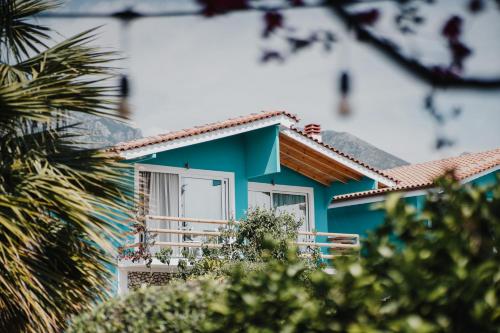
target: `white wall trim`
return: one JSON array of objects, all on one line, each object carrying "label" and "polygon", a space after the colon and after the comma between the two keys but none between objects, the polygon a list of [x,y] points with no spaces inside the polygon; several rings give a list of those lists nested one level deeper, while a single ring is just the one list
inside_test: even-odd
[{"label": "white wall trim", "polygon": [[235,135],[274,125],[281,125],[285,127],[290,127],[296,124],[296,121],[285,115],[281,115],[259,120],[236,126],[221,129],[187,137],[159,143],[152,144],[120,152],[120,156],[125,159],[131,159],[165,151],[201,143],[210,141]]},{"label": "white wall trim", "polygon": [[[385,200],[386,196],[392,193],[398,193],[396,189],[395,191],[386,192],[376,195],[369,197],[336,202],[335,201],[328,206],[328,210],[329,209],[339,208],[349,206],[366,204],[370,203],[379,202]],[[433,189],[428,189],[426,190],[417,190],[404,193],[403,197],[411,197],[423,195],[427,194],[428,191]]]},{"label": "white wall trim", "polygon": [[118,295],[124,294],[128,292],[128,274],[127,270],[123,268],[118,266],[117,269],[117,291]]},{"label": "white wall trim", "polygon": [[369,169],[350,159],[335,152],[321,144],[318,143],[288,128],[281,129],[281,133],[303,144],[304,144],[318,152],[362,174],[363,175],[368,177],[387,186],[391,187],[396,185],[396,183],[388,178],[381,175]]},{"label": "white wall trim", "polygon": [[314,194],[314,188],[309,187],[275,184],[275,185],[267,183],[252,182],[248,182],[248,191],[274,192],[282,193],[301,194],[307,194],[309,210],[308,208],[308,217],[310,222],[310,226],[311,230],[315,230],[315,217]]}]

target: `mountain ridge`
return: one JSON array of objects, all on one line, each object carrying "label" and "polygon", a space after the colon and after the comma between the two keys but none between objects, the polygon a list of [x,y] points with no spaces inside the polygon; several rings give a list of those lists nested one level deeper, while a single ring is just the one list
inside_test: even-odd
[{"label": "mountain ridge", "polygon": [[114,145],[120,142],[142,138],[142,133],[140,129],[132,127],[131,125],[125,122],[99,116],[89,115],[77,115],[74,117],[77,124],[77,131],[80,135],[79,139],[87,144],[85,146],[92,148],[106,148]]},{"label": "mountain ridge", "polygon": [[[81,135],[81,139],[93,148],[103,148],[112,146],[120,142],[128,141],[144,137],[140,129],[133,127],[127,123],[103,117],[87,115],[80,115],[75,117],[78,124],[78,130]],[[382,170],[410,164],[408,162],[377,147],[347,132],[339,132],[332,130],[323,130],[321,133],[323,142],[373,167]]]},{"label": "mountain ridge", "polygon": [[396,167],[410,164],[410,163],[373,145],[348,132],[339,132],[332,130],[322,130],[321,134],[323,142],[359,160],[364,162],[369,165],[380,170],[390,169]]}]

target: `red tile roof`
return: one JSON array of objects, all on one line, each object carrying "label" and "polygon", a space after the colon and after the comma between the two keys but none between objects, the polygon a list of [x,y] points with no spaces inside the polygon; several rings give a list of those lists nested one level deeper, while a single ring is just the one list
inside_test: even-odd
[{"label": "red tile roof", "polygon": [[266,112],[256,113],[209,124],[167,133],[134,140],[126,142],[119,143],[112,148],[112,151],[118,152],[125,151],[151,145],[170,141],[183,138],[197,135],[218,130],[237,126],[264,119],[280,116],[286,116],[297,122],[299,121],[296,115],[283,111],[264,111]]},{"label": "red tile roof", "polygon": [[476,153],[465,154],[460,156],[439,160],[422,163],[403,166],[385,170],[382,172],[386,175],[396,179],[398,184],[396,186],[335,196],[332,202],[336,202],[379,195],[387,192],[398,191],[403,191],[433,187],[435,179],[442,175],[449,170],[454,170],[455,177],[459,180],[463,180],[467,178],[497,166],[500,165],[500,147],[492,150]]},{"label": "red tile roof", "polygon": [[349,159],[358,164],[378,174],[383,177],[391,180],[395,182],[397,182],[396,178],[381,171],[373,167],[372,167],[364,162],[357,159],[327,144],[322,142],[310,135],[309,135],[304,131],[300,130],[296,128],[292,128],[290,129],[294,131],[321,145],[338,154]]},{"label": "red tile roof", "polygon": [[[175,140],[183,138],[202,134],[231,127],[233,127],[253,122],[264,119],[281,116],[286,116],[298,123],[299,119],[296,115],[283,111],[263,111],[265,112],[256,113],[209,124],[167,133],[134,140],[126,142],[119,143],[110,150],[116,152],[121,152],[143,147]],[[340,151],[335,148],[323,143],[302,131],[293,127],[290,129],[325,147],[342,156],[347,158],[360,165],[390,180],[395,181],[394,178],[345,153]]]}]

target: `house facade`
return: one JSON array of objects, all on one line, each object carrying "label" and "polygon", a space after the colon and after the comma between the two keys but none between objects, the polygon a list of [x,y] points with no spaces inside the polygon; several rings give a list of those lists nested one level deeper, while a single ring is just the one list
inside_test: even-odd
[{"label": "house facade", "polygon": [[[301,229],[304,241],[317,243],[326,257],[329,252],[328,241],[332,229],[328,222],[328,209],[333,197],[337,195],[397,185],[395,181],[381,172],[348,155],[343,153],[298,129],[298,118],[286,112],[275,111],[260,113],[120,144],[113,148],[122,158],[133,165],[135,191],[146,194],[147,202],[143,203],[148,227],[160,231],[155,244],[181,248],[185,246],[200,246],[206,237],[217,230],[217,221],[241,220],[248,210],[257,207],[270,208],[280,212],[292,213],[303,222]],[[120,290],[126,290],[131,276],[130,272],[144,271],[144,264],[121,261],[119,265]],[[152,271],[168,272],[170,268],[154,259],[151,267]]]},{"label": "house facade", "polygon": [[[140,203],[139,211],[145,218],[147,227],[157,234],[152,251],[158,251],[163,247],[173,248],[173,259],[169,265],[154,259],[150,267],[146,267],[145,263],[122,260],[118,263],[118,291],[123,292],[142,282],[142,276],[151,278],[158,283],[176,267],[176,257],[180,257],[182,248],[198,250],[207,244],[209,237],[218,235],[218,228],[233,220],[242,220],[250,209],[258,207],[294,214],[302,222],[297,245],[319,247],[325,260],[333,259],[337,250],[359,246],[359,235],[364,235],[383,220],[383,212],[371,209],[374,198],[382,198],[387,192],[409,188],[401,172],[377,170],[351,156],[321,142],[318,126],[306,126],[305,131],[300,129],[297,117],[284,111],[270,111],[236,118],[183,130],[118,144],[113,150],[134,167],[134,187]],[[409,197],[417,206],[422,204],[423,193]],[[134,247],[142,241],[139,236],[133,236],[127,246]]]}]

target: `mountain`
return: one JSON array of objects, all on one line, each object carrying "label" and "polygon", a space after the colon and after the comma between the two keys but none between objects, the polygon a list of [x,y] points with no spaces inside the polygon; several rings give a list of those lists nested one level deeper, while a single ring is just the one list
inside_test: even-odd
[{"label": "mountain", "polygon": [[[143,137],[140,129],[135,128],[126,123],[106,118],[89,115],[76,115],[76,120],[79,124],[78,128],[82,135],[80,139],[90,143],[89,146],[96,148],[108,147],[124,141],[134,140]],[[409,164],[409,163],[372,145],[365,141],[347,132],[339,132],[331,130],[322,131],[322,140],[329,145],[338,149],[366,163],[371,166],[382,170]]]},{"label": "mountain", "polygon": [[388,169],[404,165],[408,165],[409,163],[387,152],[382,150],[363,140],[347,132],[339,132],[331,130],[324,130],[322,133],[322,138],[323,142],[344,152],[359,160],[364,162],[373,167],[381,170]]},{"label": "mountain", "polygon": [[140,129],[132,127],[127,123],[102,117],[90,115],[77,115],[75,121],[79,123],[78,130],[81,134],[80,139],[88,142],[90,147],[95,148],[102,148],[111,146],[121,142],[141,138],[142,136]]}]

